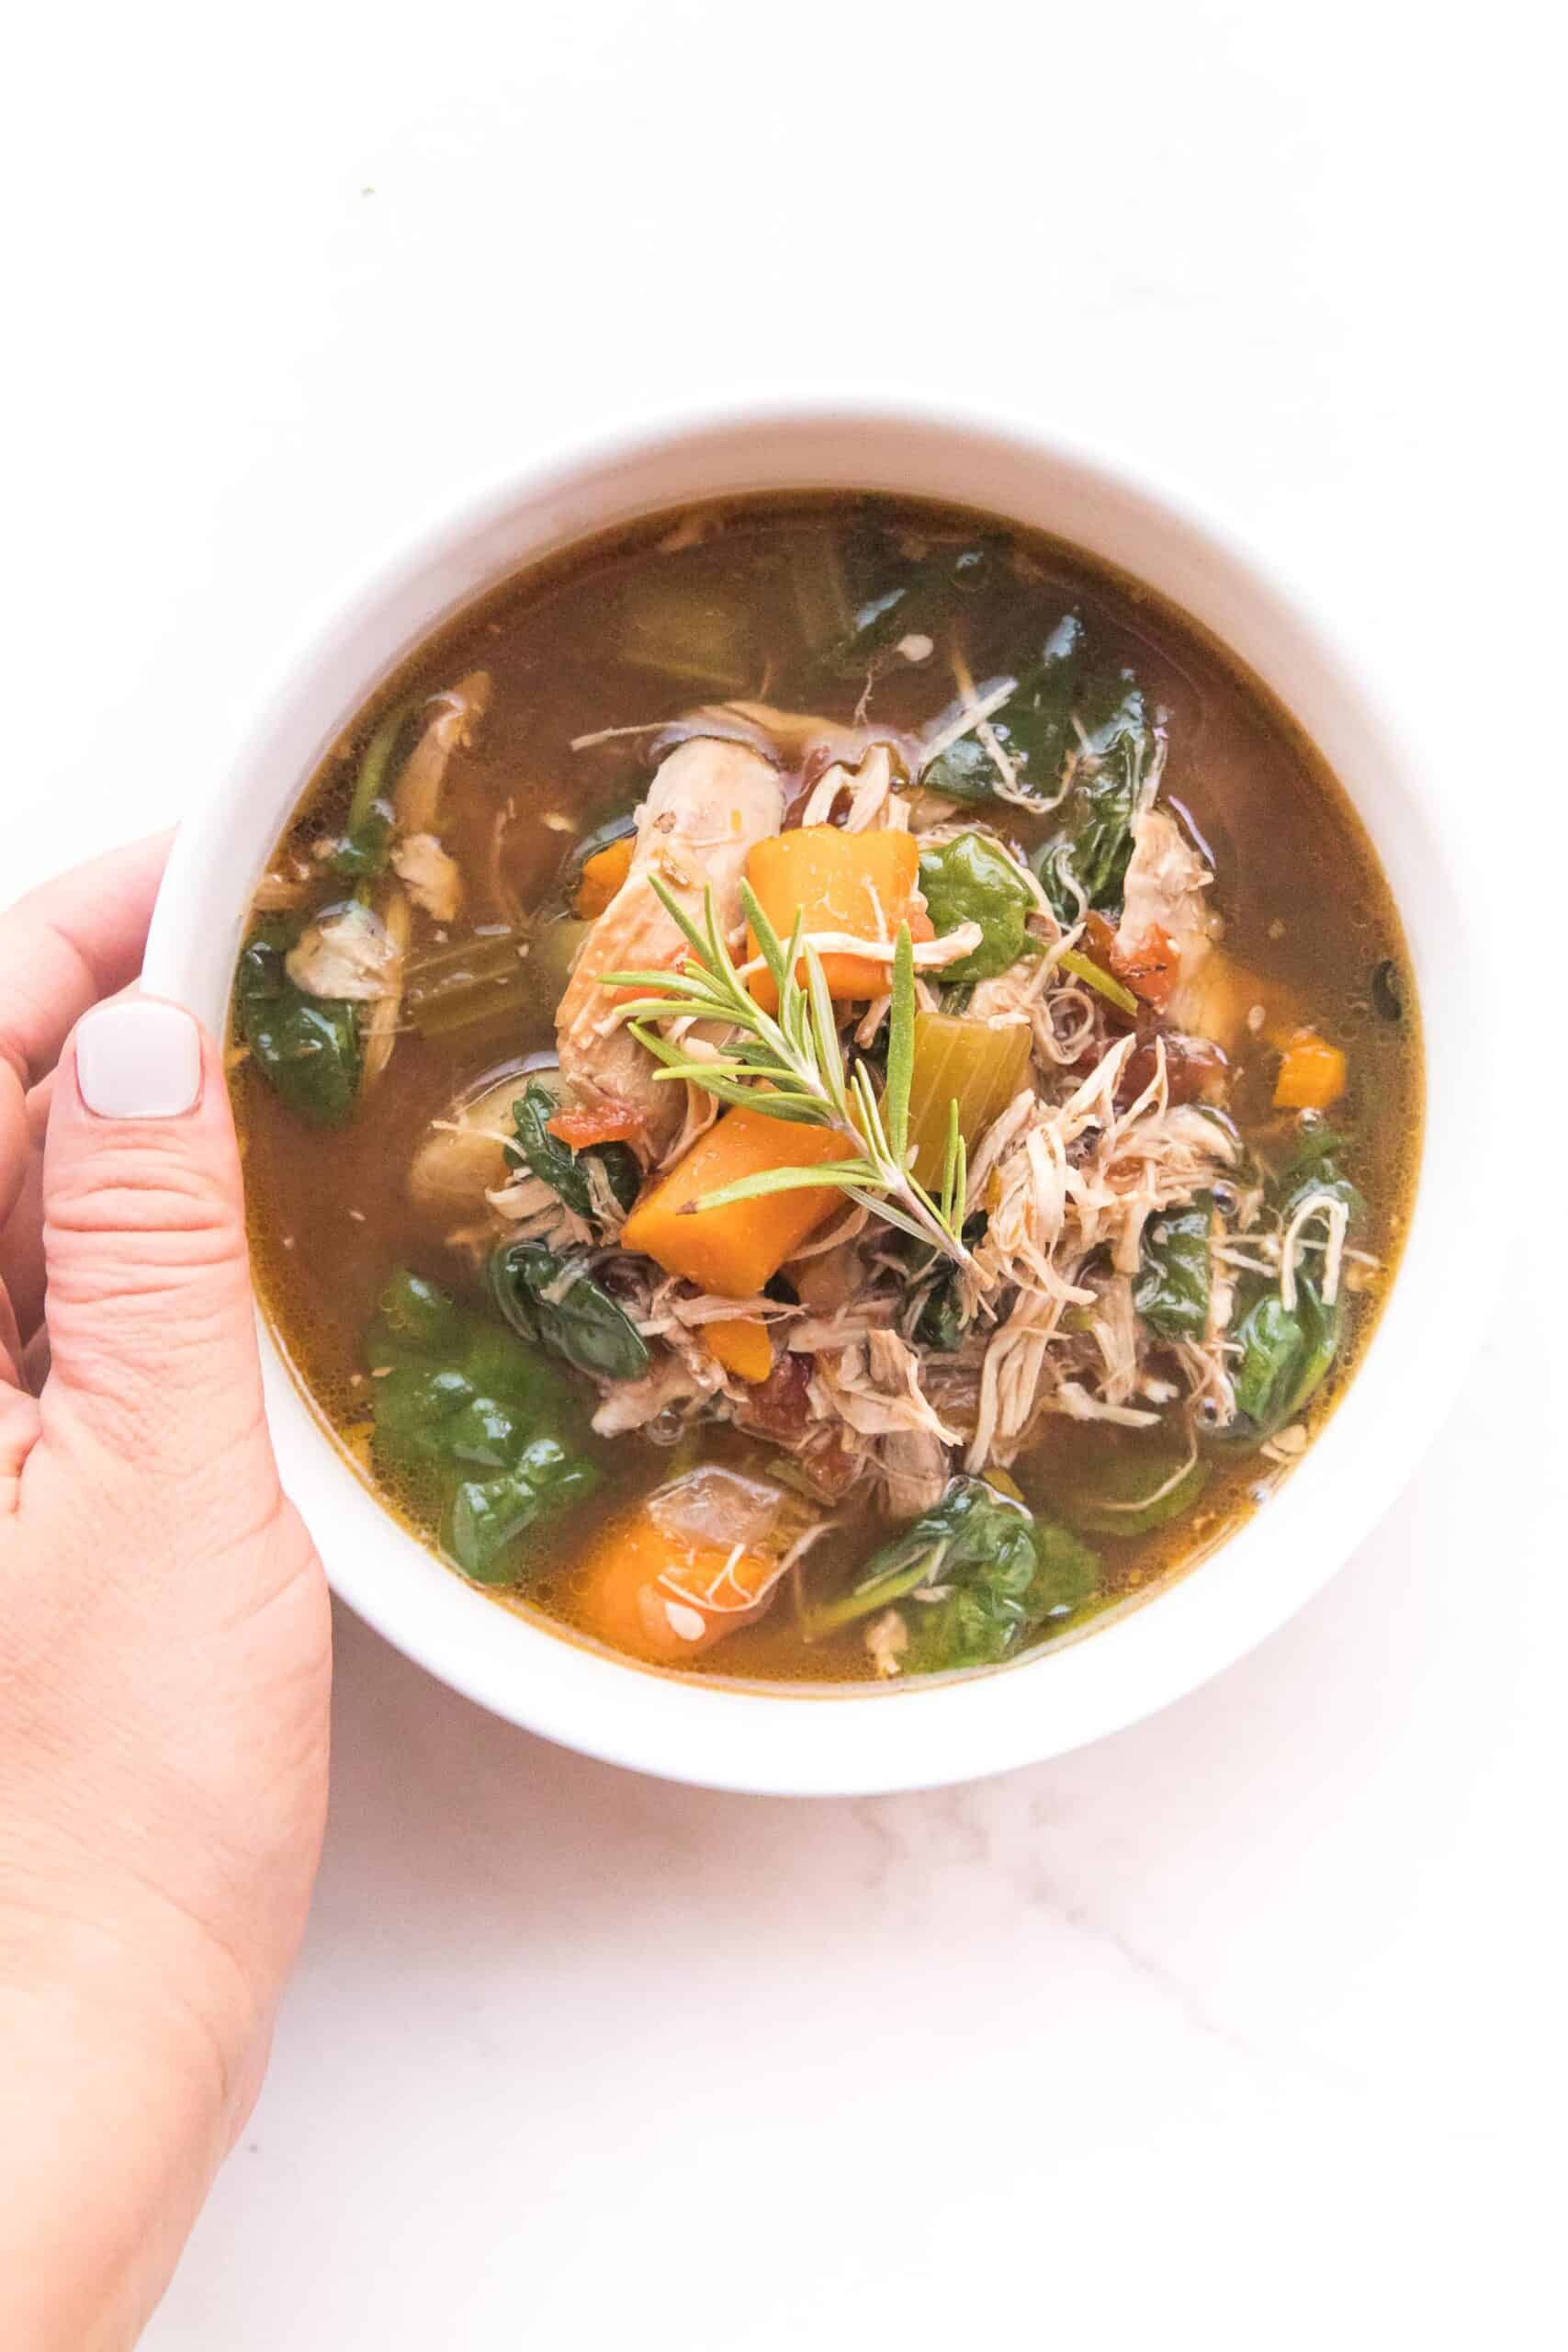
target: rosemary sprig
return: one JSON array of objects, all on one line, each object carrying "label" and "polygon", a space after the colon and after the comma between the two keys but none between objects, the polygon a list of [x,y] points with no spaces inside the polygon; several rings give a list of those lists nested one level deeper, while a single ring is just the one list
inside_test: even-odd
[{"label": "rosemary sprig", "polygon": [[[741,884],[742,908],[778,992],[777,1012],[771,1015],[751,997],[716,923],[710,889],[700,929],[657,877],[649,877],[661,902],[694,952],[678,971],[635,971],[600,975],[604,986],[649,989],[625,1009],[631,1031],[661,1065],[659,1080],[694,1084],[728,1105],[759,1109],[769,1117],[826,1128],[840,1136],[848,1148],[843,1159],[808,1167],[767,1170],[705,1195],[694,1206],[705,1210],[785,1190],[833,1186],[884,1221],[964,1268],[972,1262],[962,1238],[966,1185],[966,1156],[954,1101],[950,1108],[942,1183],[933,1195],[907,1167],[916,1002],[912,943],[907,923],[899,927],[892,966],[886,1085],[880,1100],[871,1069],[862,1060],[846,1069],[835,1010],[817,948],[802,941],[803,915],[798,914],[786,947],[747,885]],[[694,1058],[651,1024],[677,1018],[723,1023],[735,1032],[718,1060]]]}]

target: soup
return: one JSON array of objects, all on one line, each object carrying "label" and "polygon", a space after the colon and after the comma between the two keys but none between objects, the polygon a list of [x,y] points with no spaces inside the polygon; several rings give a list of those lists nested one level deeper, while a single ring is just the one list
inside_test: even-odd
[{"label": "soup", "polygon": [[1077,1634],[1201,1558],[1291,1471],[1353,1371],[1396,1264],[1420,1136],[1417,1008],[1398,921],[1369,844],[1337,783],[1258,684],[1173,608],[1059,544],[968,513],[897,498],[741,500],[648,523],[524,574],[432,639],[357,717],[310,784],[258,890],[234,985],[231,1058],[261,1298],[297,1379],[384,1504],[495,1600],[654,1668],[784,1681],[888,1683],[985,1668]]}]

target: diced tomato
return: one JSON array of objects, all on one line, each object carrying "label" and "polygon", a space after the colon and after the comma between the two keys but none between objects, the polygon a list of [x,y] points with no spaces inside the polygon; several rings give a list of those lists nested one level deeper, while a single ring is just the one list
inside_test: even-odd
[{"label": "diced tomato", "polygon": [[608,1101],[600,1105],[581,1108],[566,1107],[557,1111],[547,1123],[547,1130],[575,1152],[612,1141],[637,1142],[646,1136],[646,1120],[643,1114],[631,1105]]},{"label": "diced tomato", "polygon": [[1091,911],[1085,922],[1082,950],[1156,1012],[1168,1003],[1179,978],[1180,955],[1162,927],[1153,924],[1131,948],[1120,947],[1115,931],[1102,915]]},{"label": "diced tomato", "polygon": [[1133,948],[1120,953],[1111,965],[1113,971],[1132,991],[1156,1010],[1165,1008],[1179,978],[1179,955],[1163,929],[1154,924]]}]

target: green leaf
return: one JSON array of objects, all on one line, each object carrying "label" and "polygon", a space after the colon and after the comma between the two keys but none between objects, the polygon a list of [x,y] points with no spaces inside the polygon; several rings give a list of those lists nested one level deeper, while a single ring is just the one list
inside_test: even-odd
[{"label": "green leaf", "polygon": [[892,1158],[898,1170],[904,1169],[908,1151],[909,1105],[914,1067],[914,1024],[917,1007],[911,934],[907,922],[899,925],[892,967],[885,1101],[886,1124]]},{"label": "green leaf", "polygon": [[1086,906],[1107,911],[1119,907],[1132,848],[1132,825],[1156,740],[1141,689],[1130,671],[1096,681],[1077,717],[1083,738],[1057,830],[1031,860],[1059,917],[1073,922]]},{"label": "green leaf", "polygon": [[1273,1186],[1281,1196],[1303,1181],[1326,1172],[1330,1177],[1337,1173],[1337,1160],[1351,1140],[1347,1134],[1332,1125],[1321,1113],[1303,1112],[1297,1114],[1294,1130],[1283,1150],[1269,1154]]},{"label": "green leaf", "polygon": [[940,1200],[942,1222],[952,1227],[962,1212],[966,1195],[966,1147],[961,1125],[957,1098],[950,1096]]},{"label": "green leaf", "polygon": [[371,736],[357,772],[344,831],[326,862],[332,871],[357,879],[373,878],[384,870],[395,821],[393,806],[384,794],[395,753],[406,722],[416,707],[415,699],[405,699],[386,714]]},{"label": "green leaf", "polygon": [[[1060,787],[1066,763],[1078,742],[1072,720],[1083,654],[1083,627],[1078,616],[1068,612],[1046,639],[1037,661],[1021,673],[1011,695],[989,718],[988,730],[1006,756],[1020,786],[1042,801],[1052,799]],[[923,785],[969,804],[995,799],[1005,780],[987,743],[973,729],[944,750],[922,773]]]},{"label": "green leaf", "polygon": [[1015,861],[995,842],[978,832],[967,832],[922,854],[919,863],[919,886],[937,935],[946,935],[969,921],[978,924],[984,935],[977,948],[943,969],[944,984],[963,985],[998,976],[1026,956],[1038,955],[1039,948],[1027,931],[1027,919],[1036,905],[1033,893]]},{"label": "green leaf", "polygon": [[[649,877],[656,895],[667,912],[684,936],[700,964],[706,967],[711,963],[709,943],[693,922],[682,905],[657,874],[650,873]],[[706,899],[711,919],[712,901],[710,891]],[[742,882],[741,894],[743,901],[747,894],[747,886]]]},{"label": "green leaf", "polygon": [[518,1145],[509,1157],[518,1159],[552,1189],[574,1213],[592,1222],[595,1215],[593,1193],[587,1170],[596,1164],[619,1207],[629,1212],[640,1188],[640,1167],[636,1156],[624,1143],[612,1142],[576,1152],[549,1131],[547,1123],[559,1107],[559,1094],[540,1079],[529,1078],[523,1096],[512,1104]]},{"label": "green leaf", "polygon": [[859,678],[909,634],[937,635],[952,618],[954,613],[992,578],[1002,557],[999,542],[983,540],[968,545],[938,547],[906,568],[904,574],[861,603],[850,629],[829,648],[821,665],[831,674],[843,678]]},{"label": "green leaf", "polygon": [[837,1108],[843,1105],[846,1074],[838,1034],[836,1009],[829,994],[823,964],[816,948],[808,946],[805,952],[809,1005],[814,1036],[818,1050],[816,1059],[825,1093]]},{"label": "green leaf", "polygon": [[517,1537],[546,1516],[554,1516],[590,1495],[599,1484],[599,1472],[590,1462],[571,1453],[552,1435],[531,1439],[511,1467],[486,1480],[462,1480],[455,1490],[444,1531],[446,1547],[469,1579],[484,1585],[507,1585],[516,1580],[509,1554]]},{"label": "green leaf", "polygon": [[[801,915],[776,965],[780,1001],[777,1020],[764,1012],[744,986],[716,927],[711,889],[705,895],[707,943],[702,941],[665,889],[656,883],[667,909],[696,945],[697,961],[711,981],[711,994],[702,1000],[739,1035],[718,1063],[698,1060],[660,1034],[652,1021],[694,1005],[650,1000],[625,1008],[631,1034],[661,1066],[656,1077],[663,1082],[683,1081],[705,1090],[719,1102],[788,1122],[826,1127],[842,1133],[846,1145],[863,1148],[865,1166],[856,1165],[851,1196],[886,1223],[962,1260],[963,1243],[944,1228],[932,1199],[893,1157],[867,1058],[862,1057],[846,1080],[836,1013],[814,951],[801,949]],[[895,990],[908,1027],[913,1020],[913,953],[905,934],[903,982],[895,972]],[[753,895],[742,885],[742,900],[761,940],[765,921]],[[801,989],[795,975],[800,960],[807,965],[808,987]],[[907,1207],[879,1196],[895,1192]],[[775,933],[766,946],[770,958],[777,943]]]},{"label": "green leaf", "polygon": [[460,1344],[464,1318],[449,1295],[436,1284],[403,1267],[389,1278],[378,1302],[378,1312],[394,1351],[408,1349],[421,1352],[448,1349]]},{"label": "green leaf", "polygon": [[547,1123],[560,1106],[558,1093],[537,1080],[529,1078],[523,1096],[513,1103],[513,1114],[517,1138],[517,1149],[529,1170],[554,1191],[570,1209],[586,1220],[592,1212],[588,1181],[570,1147],[548,1132]]},{"label": "green leaf", "polygon": [[693,1205],[696,1213],[717,1209],[747,1200],[813,1186],[842,1186],[873,1181],[874,1173],[864,1161],[844,1161],[763,1170],[703,1196]]},{"label": "green leaf", "polygon": [[239,1030],[257,1069],[291,1113],[319,1128],[344,1125],[352,1115],[360,1082],[361,1053],[356,1007],[351,1002],[306,995],[288,978],[284,958],[296,933],[285,925],[264,924],[254,933],[242,953],[236,972],[234,1003]]},{"label": "green leaf", "polygon": [[926,1284],[908,1333],[915,1344],[938,1352],[952,1352],[961,1345],[966,1327],[963,1312],[958,1270],[950,1264],[938,1264]]},{"label": "green leaf", "polygon": [[1292,1419],[1315,1392],[1332,1365],[1338,1345],[1341,1321],[1338,1306],[1325,1305],[1314,1277],[1298,1276],[1295,1308],[1286,1308],[1277,1288],[1251,1289],[1232,1333],[1238,1348],[1234,1386],[1238,1410],[1249,1428],[1231,1433],[1266,1437]]},{"label": "green leaf", "polygon": [[1206,1334],[1210,1306],[1212,1203],[1206,1193],[1187,1207],[1159,1212],[1147,1222],[1143,1234],[1140,1268],[1132,1289],[1135,1312],[1156,1336],[1167,1340],[1201,1340]]},{"label": "green leaf", "polygon": [[633,1380],[647,1371],[651,1357],[646,1342],[617,1302],[592,1278],[585,1253],[572,1251],[558,1254],[537,1241],[503,1242],[491,1254],[488,1274],[494,1301],[512,1328],[592,1376]]},{"label": "green leaf", "polygon": [[[1005,1560],[988,1564],[933,1603],[911,1600],[902,1611],[910,1636],[900,1664],[905,1674],[943,1672],[998,1663],[1017,1650],[1026,1636],[1055,1624],[1059,1630],[1094,1597],[1100,1578],[1098,1556],[1067,1529],[1037,1518],[1033,1523],[1034,1558],[1031,1571]],[[944,1566],[943,1582],[951,1577],[951,1566]]]},{"label": "green leaf", "polygon": [[[782,991],[787,976],[794,967],[770,919],[748,883],[743,880],[740,886],[740,907],[776,988]],[[798,956],[798,938],[797,934],[791,942]],[[797,915],[796,931],[798,935],[799,919]]]},{"label": "green leaf", "polygon": [[1135,1017],[1138,1011],[1137,1000],[1131,990],[1107,972],[1095,961],[1077,949],[1066,949],[1058,957],[1059,966],[1098,993],[1129,1017]]},{"label": "green leaf", "polygon": [[908,1636],[902,1661],[905,1672],[933,1672],[998,1662],[1047,1623],[1066,1622],[1099,1588],[1099,1564],[1094,1554],[1066,1529],[1032,1516],[979,1478],[953,1479],[940,1503],[874,1555],[848,1592],[807,1610],[803,1626],[810,1639],[897,1606]]},{"label": "green leaf", "polygon": [[1171,1522],[1192,1509],[1209,1484],[1213,1465],[1194,1455],[1184,1463],[1161,1448],[1154,1452],[1143,1448],[1117,1453],[1100,1465],[1094,1487],[1071,1491],[1058,1498],[1059,1506],[1074,1526],[1087,1533],[1122,1538],[1137,1537]]},{"label": "green leaf", "polygon": [[593,1488],[601,1474],[574,1433],[577,1416],[555,1370],[509,1331],[406,1268],[389,1278],[366,1338],[366,1358],[373,1372],[374,1451],[379,1469],[435,1507],[443,1548],[457,1566],[476,1581],[508,1585],[518,1579],[514,1541],[525,1529],[564,1510]]}]

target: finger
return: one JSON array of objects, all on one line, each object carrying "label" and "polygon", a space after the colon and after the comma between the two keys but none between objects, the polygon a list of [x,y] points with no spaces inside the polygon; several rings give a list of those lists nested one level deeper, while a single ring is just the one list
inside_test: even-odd
[{"label": "finger", "polygon": [[44,1279],[41,1223],[41,1182],[42,1155],[56,1073],[51,1070],[28,1093],[26,1110],[29,1148],[8,1216],[0,1225],[0,1283],[8,1289],[24,1346],[29,1345],[40,1329],[44,1309]]},{"label": "finger", "polygon": [[89,1440],[96,1459],[106,1451],[141,1479],[184,1485],[203,1502],[205,1529],[230,1532],[233,1511],[277,1506],[270,1453],[260,1487],[247,1448],[262,1437],[263,1424],[238,1155],[219,1051],[183,1008],[141,997],[85,1015],[59,1069],[45,1152],[43,1205],[51,1371],[41,1399],[45,1449]]},{"label": "finger", "polygon": [[25,896],[0,918],[0,1227],[7,1222],[27,1162],[27,1093],[51,1069],[73,1026],[88,1006],[133,980],[141,966],[151,912],[172,838],[166,832],[109,854]]},{"label": "finger", "polygon": [[38,1435],[39,1411],[25,1370],[26,1360],[17,1322],[4,1283],[0,1281],[0,1520],[16,1506],[20,1471]]},{"label": "finger", "polygon": [[[20,1336],[25,1344],[38,1329],[42,1318],[44,1292],[41,1223],[41,1139],[29,1148],[13,1200],[10,1216],[0,1231],[0,1283],[9,1294]],[[39,1090],[35,1090],[28,1107],[37,1101]]]}]

